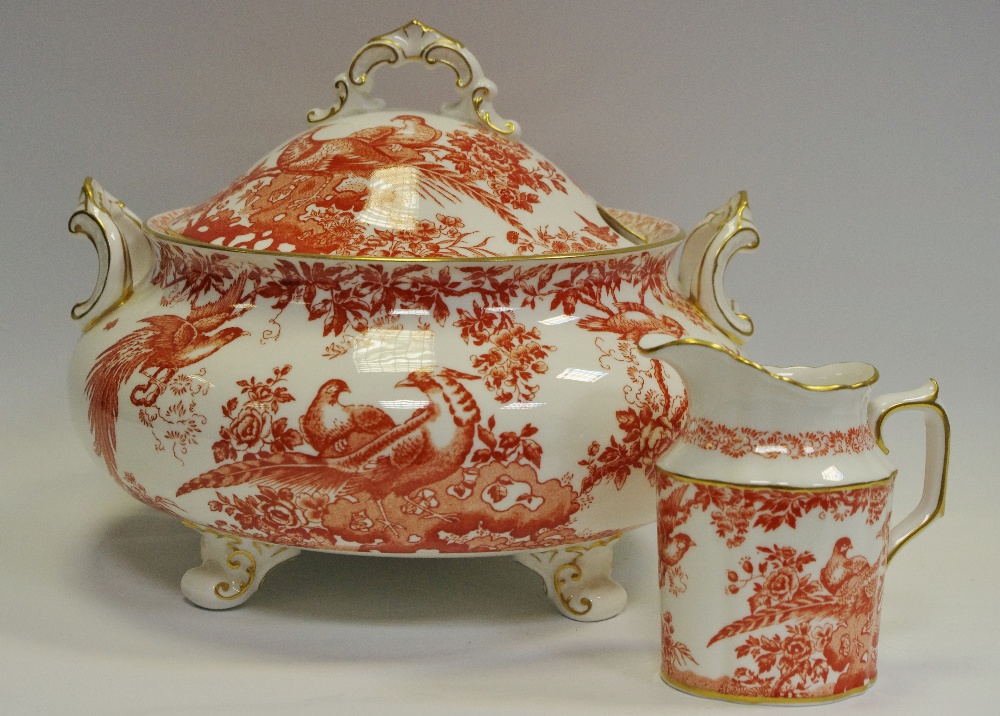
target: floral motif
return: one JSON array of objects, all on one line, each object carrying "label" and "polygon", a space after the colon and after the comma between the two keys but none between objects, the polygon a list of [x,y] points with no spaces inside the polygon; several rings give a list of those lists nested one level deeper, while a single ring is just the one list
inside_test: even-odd
[{"label": "floral motif", "polygon": [[772,459],[785,455],[792,459],[820,457],[841,453],[860,453],[869,451],[876,446],[874,437],[869,426],[865,424],[842,431],[795,433],[786,433],[778,431],[764,431],[742,426],[732,427],[716,423],[704,418],[694,417],[686,422],[681,437],[684,441],[705,450],[717,450],[728,456],[738,458],[751,454]]},{"label": "floral motif", "polygon": [[274,369],[272,377],[260,382],[254,377],[236,382],[244,399],[234,396],[222,408],[223,415],[230,420],[229,424],[220,428],[220,440],[213,444],[213,454],[217,463],[233,459],[250,452],[286,452],[302,444],[303,438],[299,431],[288,426],[287,418],[276,418],[280,406],[295,399],[283,384],[291,368],[290,364]]},{"label": "floral motif", "polygon": [[116,483],[126,491],[134,498],[146,504],[172,515],[179,516],[184,510],[173,501],[159,495],[155,496],[150,495],[144,486],[137,481],[133,473],[129,472],[125,472],[122,476],[114,476]]},{"label": "floral motif", "polygon": [[[718,487],[676,482],[664,473],[660,486],[659,519],[661,586],[677,596],[670,573],[663,570],[664,561],[671,562],[670,548],[688,539],[685,525],[694,510],[704,511],[731,550],[742,545],[751,526],[770,532],[783,525],[795,528],[796,519],[816,510],[838,521],[862,512],[868,525],[877,526],[881,553],[874,563],[850,553],[854,546],[847,536],[837,540],[828,559],[821,564],[813,552],[779,544],[756,544],[753,553],[739,558],[734,568],[726,569],[726,595],[745,595],[748,613],[724,626],[708,640],[706,647],[731,648],[740,664],[729,674],[712,680],[686,668],[673,643],[673,630],[664,628],[664,673],[668,678],[724,694],[781,699],[836,694],[862,687],[874,679],[878,631],[878,615],[888,543],[887,503],[892,485],[883,484],[839,490],[798,492],[764,489]],[[668,566],[676,569],[684,556],[685,548]],[[732,644],[732,639],[743,636],[742,641]]]},{"label": "floral motif", "polygon": [[665,672],[679,669],[687,663],[697,664],[690,649],[684,644],[674,639],[674,629],[672,616],[669,611],[664,611],[661,618],[661,634],[663,666]]},{"label": "floral motif", "polygon": [[[661,510],[669,511],[671,524],[683,524],[694,508],[708,513],[719,537],[725,538],[728,548],[738,547],[743,543],[751,527],[760,527],[770,533],[783,525],[793,528],[804,515],[817,511],[840,522],[855,514],[864,513],[867,525],[877,524],[884,514],[888,504],[890,489],[888,485],[868,489],[814,490],[801,492],[764,488],[741,488],[697,484],[689,486],[695,491],[689,500],[660,500]],[[660,490],[664,491],[676,484],[667,473],[660,473]]]},{"label": "floral motif", "polygon": [[[517,246],[517,253],[559,250],[560,244],[606,248],[619,245],[619,237],[607,227],[587,224],[588,239],[562,229],[557,238],[540,229],[537,246],[517,214],[532,214],[542,195],[567,192],[567,179],[549,162],[535,158],[527,147],[492,133],[471,127],[442,132],[418,115],[397,115],[387,125],[364,128],[345,137],[320,138],[330,131],[324,126],[299,135],[207,202],[181,213],[171,224],[183,236],[207,243],[291,252],[376,256],[435,256],[462,257],[499,255],[487,246],[491,237],[471,238],[477,232],[462,232],[461,218],[438,212],[436,223],[428,218],[408,222],[400,218],[390,231],[365,212],[391,211],[408,193],[444,208],[465,199],[481,204],[512,227],[506,239]],[[405,205],[397,210],[401,217],[412,218]]]},{"label": "floral motif", "polygon": [[584,492],[610,478],[619,490],[634,470],[642,470],[650,481],[654,483],[656,472],[655,460],[675,439],[687,406],[687,394],[673,395],[668,387],[661,362],[652,361],[644,371],[638,358],[635,344],[629,341],[619,341],[611,348],[606,348],[602,338],[594,340],[602,351],[601,366],[610,368],[610,361],[625,362],[630,383],[623,388],[628,405],[626,409],[616,411],[616,418],[621,432],[620,436],[612,435],[605,447],[595,441],[588,447],[588,457],[578,463],[587,468],[588,474],[584,481]]},{"label": "floral motif", "polygon": [[163,393],[172,396],[169,403],[165,408],[157,402],[139,408],[138,415],[139,422],[148,428],[154,437],[154,449],[161,452],[167,449],[166,443],[171,444],[170,453],[183,464],[183,458],[187,454],[189,447],[197,445],[202,426],[207,423],[207,418],[197,411],[196,396],[208,393],[209,385],[204,379],[205,372],[203,368],[197,372],[189,374],[178,374],[171,376]]},{"label": "floral motif", "polygon": [[[440,551],[476,550],[482,543],[517,548],[556,543],[577,535],[564,524],[578,508],[577,495],[567,479],[540,479],[542,452],[532,425],[496,434],[494,416],[482,421],[476,402],[460,381],[475,378],[449,369],[412,373],[406,381],[426,392],[428,404],[399,425],[375,406],[342,405],[338,398],[349,386],[337,378],[323,385],[300,422],[303,432],[284,430],[280,435],[295,434],[289,445],[277,445],[278,409],[294,400],[282,384],[289,371],[288,367],[274,369],[272,378],[239,380],[243,401],[231,400],[222,410],[229,423],[220,428],[220,440],[215,446],[218,467],[184,484],[177,495],[207,488],[216,489],[209,508],[232,519],[215,522],[217,528],[264,541],[317,548],[405,551],[434,548]],[[437,420],[453,425],[451,442],[444,447],[432,448],[426,426]],[[404,472],[392,473],[391,461],[378,459],[379,454],[391,455]],[[418,452],[404,452],[422,444]]]},{"label": "floral motif", "polygon": [[515,322],[508,311],[484,309],[478,302],[474,301],[471,313],[457,308],[459,318],[452,324],[461,329],[461,336],[466,343],[472,342],[476,346],[488,345],[492,346],[486,353],[472,357],[472,365],[483,377],[484,385],[494,393],[497,401],[506,403],[515,399],[526,402],[534,399],[539,387],[532,382],[536,374],[545,374],[549,368],[544,360],[556,347],[540,344],[541,335],[537,327],[529,329],[523,324]]},{"label": "floral motif", "polygon": [[[236,394],[223,403],[213,451],[215,467],[184,482],[176,496],[211,488],[211,508],[223,518],[215,528],[263,541],[324,549],[366,549],[396,552],[431,550],[526,549],[606,536],[574,531],[572,516],[590,502],[593,488],[606,480],[620,490],[639,469],[651,474],[654,456],[673,438],[686,405],[683,394],[671,396],[660,363],[640,360],[630,339],[646,328],[670,328],[659,313],[651,316],[633,307],[671,300],[665,273],[671,249],[551,263],[413,264],[282,259],[242,261],[240,256],[157,241],[152,282],[163,289],[163,301],[191,305],[192,316],[215,312],[213,330],[251,309],[276,312],[260,341],[280,339],[280,320],[285,311],[301,311],[329,341],[325,355],[336,360],[373,329],[400,328],[399,314],[422,313],[421,328],[450,325],[473,351],[466,370],[444,366],[411,372],[399,385],[425,392],[426,405],[399,422],[374,405],[346,405],[317,392],[311,403],[332,406],[348,432],[334,437],[334,427],[313,421],[310,435],[286,387],[287,365],[236,382]],[[485,414],[466,386],[477,379],[502,403],[536,399],[554,347],[543,344],[544,328],[516,321],[514,310],[542,307],[576,318],[607,317],[578,327],[594,336],[604,367],[621,361],[630,380],[622,395],[627,405],[616,414],[620,433],[590,447],[585,474],[546,474],[538,428],[530,423],[500,430],[493,415]],[[174,376],[170,369],[143,371],[151,380],[135,389],[158,395]],[[460,220],[441,213],[438,225],[423,227],[426,232],[461,230]],[[235,326],[220,330],[217,349],[249,332]],[[437,430],[435,450],[403,449],[427,440],[432,426]],[[399,478],[375,479],[378,470],[399,471]],[[375,437],[384,438],[384,447],[372,447]]]}]

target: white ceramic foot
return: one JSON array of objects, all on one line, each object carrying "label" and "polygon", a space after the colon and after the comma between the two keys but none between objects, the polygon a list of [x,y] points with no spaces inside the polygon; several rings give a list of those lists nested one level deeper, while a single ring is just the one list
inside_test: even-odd
[{"label": "white ceramic foot", "polygon": [[624,609],[627,598],[624,588],[611,578],[612,560],[612,545],[620,536],[613,537],[583,544],[515,555],[514,559],[543,577],[547,594],[556,607],[564,616],[579,621],[598,621],[614,617]]},{"label": "white ceramic foot", "polygon": [[201,550],[202,564],[187,571],[181,581],[181,590],[186,598],[200,607],[217,610],[228,609],[244,603],[256,592],[265,576],[273,567],[298,555],[299,549],[244,539],[191,524],[184,523],[201,533]]}]

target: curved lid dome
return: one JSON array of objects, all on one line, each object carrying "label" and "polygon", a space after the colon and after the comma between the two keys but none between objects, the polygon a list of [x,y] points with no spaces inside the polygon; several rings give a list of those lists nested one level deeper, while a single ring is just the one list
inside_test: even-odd
[{"label": "curved lid dome", "polygon": [[410,111],[379,111],[334,118],[306,131],[276,149],[220,193],[195,207],[154,217],[149,226],[156,231],[192,241],[247,250],[317,255],[388,257],[482,257],[599,251],[635,245],[638,237],[622,227],[549,161],[525,144],[450,117]]}]

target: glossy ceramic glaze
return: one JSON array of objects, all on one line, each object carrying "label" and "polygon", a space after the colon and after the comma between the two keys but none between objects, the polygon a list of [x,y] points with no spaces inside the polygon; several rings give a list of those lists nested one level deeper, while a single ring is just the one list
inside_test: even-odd
[{"label": "glossy ceramic glaze", "polygon": [[[868,399],[878,373],[869,364],[851,363],[814,368],[764,368],[718,346],[685,339],[654,352],[677,368],[690,393],[683,429],[659,463],[658,535],[662,613],[662,676],[667,683],[690,693],[735,701],[801,704],[847,697],[867,689],[875,680],[882,592],[887,562],[903,543],[943,511],[949,423],[937,400],[937,385],[932,381],[918,390]],[[905,407],[923,410],[927,427],[927,461],[923,497],[919,506],[895,527],[889,526],[892,491],[896,473],[882,449],[881,424],[888,415]]]},{"label": "glossy ceramic glaze", "polygon": [[[676,435],[686,404],[680,381],[664,364],[640,355],[635,342],[648,332],[734,344],[753,329],[722,289],[723,271],[734,253],[758,243],[744,193],[734,197],[687,236],[669,221],[601,208],[536,151],[517,141],[518,125],[498,118],[488,101],[497,92],[464,46],[417,22],[369,42],[337,82],[338,105],[310,114],[316,125],[278,148],[210,200],[142,222],[90,179],[69,227],[89,237],[99,253],[100,276],[93,295],[73,309],[86,328],[71,365],[74,414],[81,433],[117,482],[137,498],[202,531],[204,565],[187,575],[185,593],[202,606],[227,607],[251,594],[266,569],[302,548],[388,554],[431,555],[513,552],[543,576],[557,606],[571,617],[609,617],[624,605],[610,572],[609,544],[622,532],[653,520],[655,461]],[[404,59],[447,65],[458,75],[459,101],[436,114],[384,110],[370,96],[370,68]],[[588,564],[598,571],[593,595],[570,594]]]}]

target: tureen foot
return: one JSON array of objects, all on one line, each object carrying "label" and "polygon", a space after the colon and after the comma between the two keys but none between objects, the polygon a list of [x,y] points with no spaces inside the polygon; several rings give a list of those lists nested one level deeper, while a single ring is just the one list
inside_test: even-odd
[{"label": "tureen foot", "polygon": [[219,610],[232,608],[245,602],[256,592],[265,576],[273,567],[298,555],[299,549],[249,540],[186,523],[184,524],[201,532],[201,548],[202,564],[187,571],[181,581],[181,590],[185,597],[195,604],[204,608]]},{"label": "tureen foot", "polygon": [[544,580],[547,594],[558,610],[565,616],[578,621],[598,621],[614,617],[623,610],[627,597],[624,588],[611,578],[612,562],[612,545],[621,535],[587,543],[548,550],[514,555],[515,560],[539,574]]}]

